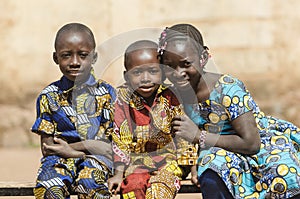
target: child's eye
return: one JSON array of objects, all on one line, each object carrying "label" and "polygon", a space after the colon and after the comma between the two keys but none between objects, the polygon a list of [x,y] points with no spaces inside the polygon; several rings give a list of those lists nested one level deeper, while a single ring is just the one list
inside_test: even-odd
[{"label": "child's eye", "polygon": [[151,75],[152,73],[153,75],[159,73],[159,70],[157,69],[152,69],[149,71]]},{"label": "child's eye", "polygon": [[80,53],[80,57],[83,58],[85,58],[90,54],[86,53]]},{"label": "child's eye", "polygon": [[132,74],[137,76],[141,74],[141,71],[139,70],[135,70],[131,72],[133,73]]},{"label": "child's eye", "polygon": [[192,65],[194,63],[191,61],[185,61],[184,65],[186,66],[184,67],[188,67]]},{"label": "child's eye", "polygon": [[71,56],[71,54],[69,53],[64,53],[60,55],[62,58],[67,58]]}]

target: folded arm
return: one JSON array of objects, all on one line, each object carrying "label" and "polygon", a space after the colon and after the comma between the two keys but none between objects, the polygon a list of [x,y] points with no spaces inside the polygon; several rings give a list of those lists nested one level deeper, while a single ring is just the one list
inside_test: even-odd
[{"label": "folded arm", "polygon": [[[223,135],[212,133],[206,132],[205,145],[208,146],[213,146],[222,148],[226,150],[238,153],[247,154],[251,155],[256,153],[259,151],[261,142],[259,132],[252,112],[247,112],[230,122],[236,134],[227,135]],[[198,129],[197,125],[193,123],[193,122],[188,116],[184,115],[185,116],[175,117],[173,123],[173,127],[175,134],[182,137],[190,142],[199,143],[202,131]]]},{"label": "folded arm", "polygon": [[64,158],[72,158],[83,157],[86,155],[103,155],[109,158],[110,160],[112,157],[112,153],[111,144],[107,143],[103,141],[95,140],[87,140],[68,144],[67,142],[59,138],[55,137],[51,135],[42,134],[41,137],[41,148],[43,156],[56,155],[57,155]]}]

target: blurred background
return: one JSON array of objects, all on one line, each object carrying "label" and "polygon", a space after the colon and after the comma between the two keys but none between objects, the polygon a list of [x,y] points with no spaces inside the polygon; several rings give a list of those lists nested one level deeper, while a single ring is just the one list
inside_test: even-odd
[{"label": "blurred background", "polygon": [[[61,74],[58,67],[52,60],[54,38],[58,29],[65,24],[71,22],[78,22],[86,24],[94,32],[98,46],[99,58],[94,68],[99,78],[103,79],[116,86],[122,82],[122,74],[123,70],[122,59],[124,49],[134,40],[141,38],[158,40],[160,31],[167,26],[179,23],[191,23],[201,31],[219,72],[226,73],[236,76],[243,80],[262,110],[267,114],[288,120],[300,126],[300,90],[298,86],[300,82],[300,31],[299,14],[300,1],[294,0],[214,0],[108,0],[0,0],[0,44],[1,48],[0,61],[0,156],[6,163],[1,165],[0,181],[13,179],[33,181],[32,174],[36,172],[37,164],[40,158],[39,137],[31,133],[30,129],[35,119],[35,100],[41,90],[50,83],[60,78]],[[19,165],[23,162],[28,162],[22,166],[34,170],[24,175],[12,178],[10,174],[14,171],[9,165]]]}]

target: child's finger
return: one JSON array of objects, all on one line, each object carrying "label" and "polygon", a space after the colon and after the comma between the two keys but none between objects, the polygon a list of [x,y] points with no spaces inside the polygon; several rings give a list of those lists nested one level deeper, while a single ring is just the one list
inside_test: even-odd
[{"label": "child's finger", "polygon": [[179,115],[177,115],[173,117],[172,121],[181,121],[181,116]]},{"label": "child's finger", "polygon": [[180,125],[173,125],[172,129],[173,133],[179,131],[180,127]]},{"label": "child's finger", "polygon": [[43,143],[43,147],[42,145],[43,149],[43,152],[44,150],[45,155],[50,156],[48,155],[53,155],[54,153],[54,152],[51,147],[52,146],[45,144],[47,143]]},{"label": "child's finger", "polygon": [[62,142],[62,139],[58,138],[59,137],[54,137],[54,141],[59,144]]},{"label": "child's finger", "polygon": [[44,143],[43,145],[44,149],[48,151],[52,151],[53,149],[54,148],[50,145],[48,145]]},{"label": "child's finger", "polygon": [[115,194],[119,194],[117,193],[120,192],[121,187],[121,183],[119,184],[118,185],[115,191]]},{"label": "child's finger", "polygon": [[108,187],[109,191],[112,191],[113,186],[113,182],[112,184],[108,179]]},{"label": "child's finger", "polygon": [[172,124],[175,128],[175,126],[180,126],[181,124],[181,120],[174,120],[173,119]]},{"label": "child's finger", "polygon": [[66,145],[67,143],[67,142],[60,138],[56,137],[54,137],[54,140],[57,144],[62,145]]},{"label": "child's finger", "polygon": [[50,149],[48,147],[50,146],[45,143],[43,143],[43,148],[46,150]]}]

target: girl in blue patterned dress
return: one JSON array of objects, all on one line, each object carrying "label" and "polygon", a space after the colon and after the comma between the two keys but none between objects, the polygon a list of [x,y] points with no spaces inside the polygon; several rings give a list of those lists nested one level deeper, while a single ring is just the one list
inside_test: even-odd
[{"label": "girl in blue patterned dress", "polygon": [[161,61],[165,66],[165,74],[173,84],[184,104],[187,115],[175,118],[173,122],[174,133],[192,142],[199,143],[200,149],[198,163],[198,180],[193,180],[200,185],[203,197],[208,199],[221,198],[300,198],[300,166],[299,157],[300,129],[289,122],[265,115],[259,108],[242,82],[238,79],[227,74],[218,74],[205,71],[204,67],[210,59],[207,47],[203,45],[203,40],[200,32],[193,26],[189,24],[178,24],[164,30],[161,35],[159,51],[161,55]]},{"label": "girl in blue patterned dress", "polygon": [[37,117],[35,122],[32,127],[32,131],[40,135],[41,139],[41,149],[43,155],[38,173],[36,186],[34,190],[34,194],[36,198],[51,198],[55,199],[64,198],[69,198],[71,191],[77,193],[80,198],[110,198],[111,194],[107,186],[107,179],[111,176],[112,166],[112,153],[110,141],[110,137],[113,127],[113,119],[115,95],[115,91],[111,85],[101,80],[96,80],[92,65],[97,61],[97,52],[95,52],[95,41],[93,33],[87,26],[77,23],[71,23],[63,26],[57,33],[55,41],[55,51],[53,55],[54,62],[58,65],[63,75],[61,79],[48,85],[39,95],[37,101]]}]

